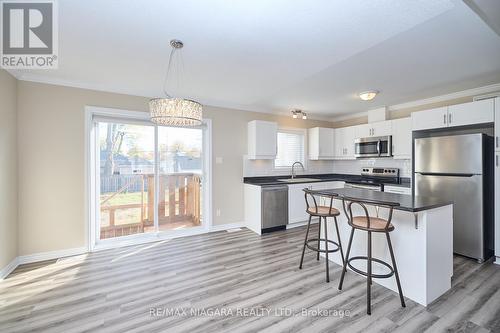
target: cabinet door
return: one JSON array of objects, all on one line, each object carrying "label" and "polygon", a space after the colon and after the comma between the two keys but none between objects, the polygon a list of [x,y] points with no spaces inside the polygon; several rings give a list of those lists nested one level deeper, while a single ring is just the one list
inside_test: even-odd
[{"label": "cabinet door", "polygon": [[306,211],[306,207],[305,198],[303,190],[305,188],[310,188],[311,184],[295,184],[293,185],[288,185],[289,190],[288,191],[288,203],[289,223],[293,223],[300,222],[308,220],[309,216]]},{"label": "cabinet door", "polygon": [[343,128],[339,128],[335,129],[335,137],[334,141],[335,151],[335,155],[336,159],[344,159],[345,155],[345,148],[344,144],[345,140],[344,136],[345,134],[345,129]]},{"label": "cabinet door", "polygon": [[378,122],[370,124],[372,129],[372,136],[387,136],[392,134],[392,122],[390,121],[380,121],[382,122]]},{"label": "cabinet door", "polygon": [[[495,255],[500,258],[500,152],[496,152],[495,155],[495,196],[494,194],[495,200],[495,205],[494,209],[495,213]],[[497,263],[500,263],[500,259],[497,257]]]},{"label": "cabinet door", "polygon": [[346,127],[344,131],[344,136],[343,134],[344,139],[344,143],[345,151],[344,159],[355,159],[355,147],[354,140],[355,142],[356,132],[355,127]]},{"label": "cabinet door", "polygon": [[413,112],[411,116],[412,120],[412,128],[414,131],[419,130],[423,130],[430,129],[447,127],[448,107],[442,107],[438,108],[417,112]]},{"label": "cabinet door", "polygon": [[494,121],[494,99],[488,99],[479,101],[454,105],[448,107],[448,126],[462,126],[474,124],[486,123],[490,123]]},{"label": "cabinet door", "polygon": [[273,159],[276,157],[277,149],[277,123],[264,121],[252,121],[248,123],[248,159]]},{"label": "cabinet door", "polygon": [[411,117],[393,120],[392,121],[392,130],[393,136],[392,140],[393,144],[393,155],[395,159],[407,159],[411,158],[412,152],[412,132]]},{"label": "cabinet door", "polygon": [[335,152],[334,141],[334,130],[330,128],[319,128],[319,138],[318,142],[319,148],[319,159],[328,159],[333,158]]},{"label": "cabinet door", "polygon": [[355,134],[355,139],[359,138],[363,138],[371,136],[371,128],[372,130],[371,124],[362,124],[364,125],[360,125],[354,126]]},{"label": "cabinet door", "polygon": [[496,151],[500,151],[500,97],[499,97],[495,99],[495,149]]},{"label": "cabinet door", "polygon": [[314,127],[316,128],[312,128],[308,129],[308,147],[309,159],[312,160],[318,160],[320,152],[319,151],[319,127]]}]

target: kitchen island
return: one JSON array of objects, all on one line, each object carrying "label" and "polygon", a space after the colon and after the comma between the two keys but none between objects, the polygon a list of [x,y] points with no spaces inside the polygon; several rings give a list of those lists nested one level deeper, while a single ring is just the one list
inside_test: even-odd
[{"label": "kitchen island", "polygon": [[[389,202],[394,202],[400,205],[394,208],[392,223],[396,229],[390,233],[398,268],[404,296],[426,306],[451,288],[451,278],[453,274],[453,203],[437,198],[379,192],[367,190],[342,188],[344,189],[327,189],[314,191],[315,195],[321,197],[322,205],[329,205],[330,198],[334,197],[333,206],[342,213],[338,218],[342,244],[346,253],[351,228],[348,224],[342,204],[342,197],[349,197],[353,199]],[[384,233],[372,233],[372,249],[373,257],[390,263],[389,251]],[[350,256],[366,256],[367,250],[367,232],[355,230]],[[390,289],[397,292],[396,278],[392,277],[387,279],[374,279],[373,281]],[[377,210],[375,206],[367,205],[370,215],[387,219],[389,210],[381,207]],[[332,220],[328,225],[328,233],[329,239],[336,241],[334,224]],[[342,261],[338,251],[329,255],[329,259],[342,266]],[[386,273],[386,268],[374,262],[373,267],[373,273],[377,274]],[[354,216],[365,216],[364,210],[358,205],[352,206]],[[352,262],[352,265],[366,271],[366,263]]]}]

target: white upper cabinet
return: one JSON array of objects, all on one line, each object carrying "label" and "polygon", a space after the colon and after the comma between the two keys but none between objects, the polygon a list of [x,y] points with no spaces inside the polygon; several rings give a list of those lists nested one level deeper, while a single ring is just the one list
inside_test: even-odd
[{"label": "white upper cabinet", "polygon": [[410,159],[412,156],[412,121],[410,117],[400,119],[392,120],[392,131],[393,139],[392,137],[393,147],[393,157],[396,159]]},{"label": "white upper cabinet", "polygon": [[494,99],[487,99],[485,100],[477,101],[473,102],[454,105],[448,107],[448,126],[450,127],[484,123],[490,123],[494,121]]},{"label": "white upper cabinet", "polygon": [[371,136],[371,131],[372,129],[371,124],[361,124],[363,125],[358,125],[354,127],[355,131],[355,139],[359,138],[363,138]]},{"label": "white upper cabinet", "polygon": [[380,121],[382,122],[378,122],[370,124],[372,128],[372,136],[387,136],[392,134],[392,122],[390,121]]},{"label": "white upper cabinet", "polygon": [[382,121],[366,124],[355,126],[356,133],[355,134],[355,138],[373,137],[380,136],[386,136],[392,134],[392,126],[391,121]]},{"label": "white upper cabinet", "polygon": [[412,130],[422,130],[438,128],[447,127],[448,107],[441,107],[439,108],[431,109],[423,111],[415,112],[411,113],[412,125]]},{"label": "white upper cabinet", "polygon": [[355,159],[354,152],[354,141],[356,137],[356,129],[357,125],[352,127],[347,127],[335,129],[335,159]]},{"label": "white upper cabinet", "polygon": [[417,112],[412,113],[412,130],[421,130],[451,127],[462,126],[485,123],[490,123],[494,121],[494,99],[488,99],[484,100],[460,104]]},{"label": "white upper cabinet", "polygon": [[495,150],[500,152],[500,97],[495,98]]},{"label": "white upper cabinet", "polygon": [[322,160],[333,159],[335,155],[334,135],[334,129],[330,128],[315,127],[308,130],[308,136],[309,158],[311,160]]},{"label": "white upper cabinet", "polygon": [[277,152],[277,133],[278,127],[277,123],[273,122],[255,120],[248,123],[248,159],[275,159]]}]

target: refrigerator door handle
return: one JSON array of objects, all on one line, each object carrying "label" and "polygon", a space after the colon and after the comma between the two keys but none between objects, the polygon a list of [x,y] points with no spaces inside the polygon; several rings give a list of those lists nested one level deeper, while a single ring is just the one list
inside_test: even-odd
[{"label": "refrigerator door handle", "polygon": [[446,177],[472,177],[477,174],[459,174],[441,173],[436,173],[422,172],[418,172],[418,174],[425,176],[429,176]]}]

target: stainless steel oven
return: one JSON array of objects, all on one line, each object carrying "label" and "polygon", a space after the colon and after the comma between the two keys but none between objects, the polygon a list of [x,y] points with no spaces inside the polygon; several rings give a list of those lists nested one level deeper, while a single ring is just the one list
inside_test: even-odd
[{"label": "stainless steel oven", "polygon": [[381,137],[376,137],[360,138],[355,140],[355,157],[358,158],[388,157],[392,157],[392,136],[379,136]]}]

